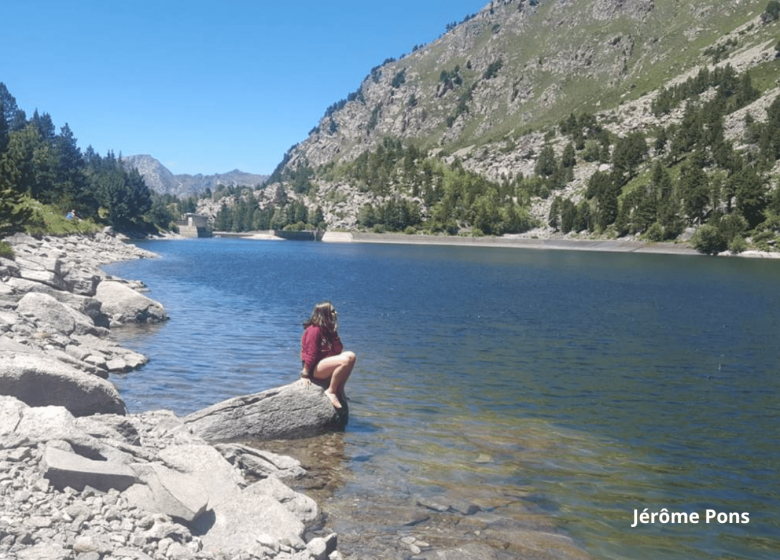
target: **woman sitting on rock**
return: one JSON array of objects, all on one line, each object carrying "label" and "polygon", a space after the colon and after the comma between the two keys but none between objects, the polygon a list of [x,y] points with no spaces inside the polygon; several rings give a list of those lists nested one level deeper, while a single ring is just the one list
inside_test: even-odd
[{"label": "woman sitting on rock", "polygon": [[338,334],[338,315],[331,302],[325,301],[316,304],[309,319],[303,324],[305,331],[301,340],[301,357],[303,365],[301,376],[307,384],[312,381],[323,387],[326,395],[336,409],[341,409],[346,397],[344,390],[347,381],[355,365],[356,355],[350,351],[343,351],[343,345]]}]

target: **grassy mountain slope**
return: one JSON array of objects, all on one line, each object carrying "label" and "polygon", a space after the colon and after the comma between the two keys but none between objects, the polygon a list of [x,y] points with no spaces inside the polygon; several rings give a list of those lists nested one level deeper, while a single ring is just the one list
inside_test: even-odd
[{"label": "grassy mountain slope", "polygon": [[[756,20],[766,4],[763,0],[745,1],[739,3],[681,2],[674,0],[593,0],[560,2],[542,1],[535,6],[517,1],[493,3],[434,42],[405,57],[375,69],[360,86],[355,98],[336,111],[325,115],[313,133],[293,151],[292,166],[304,159],[314,168],[335,160],[352,159],[387,136],[417,141],[422,148],[441,147],[450,152],[473,145],[477,146],[522,137],[529,131],[552,125],[571,112],[601,112],[666,85],[709,60],[703,50],[717,45],[730,32]],[[756,24],[752,33],[738,34],[741,50],[774,41],[776,31]],[[458,75],[458,80],[442,80],[443,71]]]},{"label": "grassy mountain slope", "polygon": [[[776,84],[780,71],[775,48],[780,31],[775,17],[766,17],[773,3],[760,0],[733,2],[662,0],[504,0],[494,1],[449,30],[436,41],[373,69],[354,93],[329,107],[308,137],[289,151],[259,198],[261,206],[283,191],[312,208],[320,207],[329,227],[353,229],[387,218],[361,215],[362,210],[377,213],[418,212],[410,222],[418,229],[468,231],[480,221],[493,233],[524,231],[533,224],[549,231],[548,216],[556,198],[564,198],[584,211],[605,213],[605,197],[587,186],[595,174],[617,169],[611,158],[622,139],[640,133],[649,147],[663,134],[675,134],[686,117],[686,103],[692,100],[704,112],[718,85],[687,99],[681,98],[666,111],[659,111],[652,105],[661,92],[695,78],[703,68],[729,67],[752,93],[747,107],[732,105],[724,118],[729,150],[744,150],[751,166],[757,147],[743,146],[747,118],[762,121],[777,93]],[[668,147],[647,150],[638,168],[614,179],[621,209],[630,193],[647,188],[652,165],[661,159],[674,182],[689,171],[680,167],[696,159],[718,187],[742,168],[724,156],[714,163],[712,145],[685,148],[708,156],[674,155]],[[570,139],[559,124],[575,115],[593,115],[589,147],[579,142],[563,180],[539,169],[548,148],[560,160]],[[735,186],[712,196],[707,211],[689,208],[686,190],[679,188],[681,219],[695,227],[732,211]],[[644,233],[641,227],[613,228],[607,232],[603,226],[590,234]],[[771,190],[776,172],[763,170],[762,179]],[[490,227],[490,219],[505,221],[501,228]]]}]

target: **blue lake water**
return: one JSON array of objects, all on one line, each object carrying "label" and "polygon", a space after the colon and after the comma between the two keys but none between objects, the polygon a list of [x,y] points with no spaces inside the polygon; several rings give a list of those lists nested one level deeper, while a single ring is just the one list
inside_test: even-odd
[{"label": "blue lake water", "polygon": [[[143,280],[172,317],[162,326],[118,330],[119,342],[152,358],[143,369],[113,378],[132,412],[165,407],[183,415],[232,396],[260,391],[293,381],[298,374],[301,326],[316,301],[330,299],[338,309],[342,341],[359,356],[349,387],[351,418],[339,451],[341,482],[333,500],[355,500],[385,484],[385,496],[453,496],[517,518],[527,515],[542,516],[594,558],[780,558],[780,373],[780,261],[499,248],[280,242],[225,239],[139,242],[161,258],[113,264],[105,270],[125,278]],[[700,514],[700,523],[630,525],[643,509]],[[705,522],[706,511],[748,514],[749,523]]]}]

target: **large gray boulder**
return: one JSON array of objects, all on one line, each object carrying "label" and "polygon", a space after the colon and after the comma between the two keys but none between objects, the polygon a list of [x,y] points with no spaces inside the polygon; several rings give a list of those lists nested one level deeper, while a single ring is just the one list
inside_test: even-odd
[{"label": "large gray boulder", "polygon": [[305,524],[280,503],[270,496],[242,493],[226,496],[211,509],[199,517],[192,526],[193,532],[201,536],[203,547],[206,552],[220,552],[236,557],[242,550],[255,551],[263,558],[259,543],[270,542],[283,543],[297,550],[302,550],[306,547],[303,537],[305,530]]},{"label": "large gray boulder", "polygon": [[39,292],[30,292],[25,294],[19,302],[17,308],[18,313],[30,318],[36,322],[38,326],[54,332],[58,332],[68,336],[72,334],[82,335],[87,334],[98,336],[104,336],[108,332],[103,328],[97,327],[90,317],[78,311],[71,306],[61,302],[53,296]]},{"label": "large gray boulder", "polygon": [[319,511],[317,504],[312,498],[294,491],[274,476],[270,476],[251,485],[244,489],[245,494],[251,496],[270,496],[283,505],[300,520],[307,524],[312,522],[317,519]]},{"label": "large gray boulder", "polygon": [[348,410],[346,406],[339,411],[334,408],[319,386],[307,385],[298,381],[291,384],[254,394],[232,398],[186,416],[183,420],[193,433],[210,442],[261,441],[280,439],[294,439],[312,436],[344,428],[348,418]]},{"label": "large gray boulder", "polygon": [[303,536],[306,521],[315,518],[317,511],[317,505],[308,498],[278,484],[256,485],[242,488],[244,481],[240,471],[228,462],[214,447],[204,444],[191,443],[169,446],[159,452],[159,459],[170,469],[188,477],[191,481],[190,486],[204,488],[208,496],[208,503],[206,511],[196,516],[189,524],[195,533],[200,535],[205,549],[213,551],[236,552],[257,546],[256,540],[259,535],[268,535],[275,541],[287,542],[296,549],[304,548]]},{"label": "large gray boulder", "polygon": [[107,280],[100,283],[97,287],[95,297],[102,305],[102,311],[111,318],[112,324],[138,323],[146,323],[161,322],[167,319],[166,312],[161,304],[139,293],[121,282]]},{"label": "large gray boulder", "polygon": [[30,406],[36,407],[54,405],[63,406],[75,416],[84,416],[98,413],[117,414],[123,415],[127,412],[125,405],[114,385],[100,377],[83,372],[57,360],[33,354],[3,351],[0,355],[0,395],[7,395],[15,397]]},{"label": "large gray boulder", "polygon": [[256,479],[261,479],[271,477],[281,480],[296,479],[306,475],[306,471],[301,466],[300,461],[291,457],[276,454],[269,451],[237,443],[219,443],[214,446],[229,462]]},{"label": "large gray boulder", "polygon": [[205,512],[209,501],[209,495],[206,489],[193,477],[187,474],[178,472],[156,463],[132,464],[132,469],[139,478],[140,483],[121,489],[126,490],[124,495],[130,503],[141,509],[152,512],[159,512],[188,523],[192,522]]},{"label": "large gray boulder", "polygon": [[110,461],[95,460],[67,451],[58,448],[52,445],[47,445],[44,451],[42,465],[45,475],[57,489],[61,490],[68,487],[81,491],[88,486],[104,492],[110,489],[124,490],[136,482],[136,474],[129,466]]}]

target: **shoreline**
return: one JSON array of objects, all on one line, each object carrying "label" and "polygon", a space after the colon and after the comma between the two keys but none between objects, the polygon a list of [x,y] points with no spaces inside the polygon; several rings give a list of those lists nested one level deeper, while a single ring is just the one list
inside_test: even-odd
[{"label": "shoreline", "polygon": [[[626,239],[581,239],[558,237],[530,237],[525,234],[520,235],[475,237],[419,234],[350,232],[335,232],[327,231],[322,234],[320,242],[329,243],[348,243],[461,246],[545,250],[578,251],[699,256],[708,256],[763,259],[780,259],[780,251],[767,252],[755,250],[750,250],[735,254],[727,251],[714,255],[709,255],[696,250],[687,243],[651,242]],[[290,241],[267,231],[249,231],[247,232],[214,232],[214,238],[231,238],[270,241]]]},{"label": "shoreline", "polygon": [[501,248],[517,248],[522,249],[609,252],[698,255],[703,254],[688,246],[669,243],[653,243],[625,240],[593,240],[516,237],[497,237],[491,236],[473,237],[423,235],[389,234],[357,233],[351,235],[354,243],[386,243],[432,245],[467,246]]},{"label": "shoreline", "polygon": [[0,525],[0,558],[65,560],[71,558],[175,558],[181,560],[216,560],[229,557],[263,560],[341,560],[336,534],[325,534],[317,528],[320,510],[315,501],[287,485],[308,474],[295,459],[231,441],[216,442],[197,434],[190,419],[161,408],[130,414],[110,375],[131,372],[144,364],[148,358],[118,345],[110,329],[135,322],[155,322],[167,318],[160,304],[142,295],[143,282],[121,279],[103,271],[103,265],[128,260],[158,256],[133,244],[124,236],[106,232],[68,236],[32,236],[21,234],[5,238],[14,249],[15,259],[0,258],[0,499],[4,512]]},{"label": "shoreline", "polygon": [[447,236],[392,233],[378,234],[374,233],[326,232],[321,241],[331,243],[361,243],[394,244],[461,246],[544,250],[558,250],[673,255],[696,256],[710,256],[767,259],[780,259],[780,252],[765,252],[752,250],[737,254],[726,252],[715,255],[706,255],[685,244],[662,242],[649,242],[630,240],[590,239],[511,237],[496,237],[492,236],[478,237]]}]

